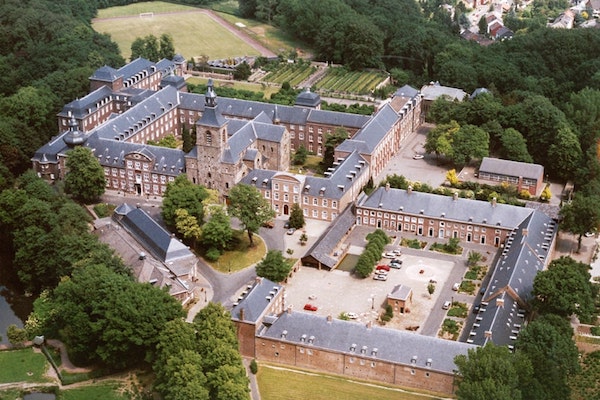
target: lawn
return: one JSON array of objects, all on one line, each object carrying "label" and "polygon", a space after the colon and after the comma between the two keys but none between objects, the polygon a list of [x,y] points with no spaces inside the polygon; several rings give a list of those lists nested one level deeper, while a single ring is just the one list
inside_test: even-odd
[{"label": "lawn", "polygon": [[58,398],[60,400],[79,400],[83,399],[88,400],[125,400],[131,397],[120,391],[121,385],[115,382],[115,383],[100,383],[87,386],[82,386],[71,389],[62,390]]},{"label": "lawn", "polygon": [[207,262],[215,269],[223,273],[235,272],[243,269],[262,260],[266,253],[266,246],[263,240],[257,235],[253,235],[254,248],[249,246],[249,240],[246,232],[236,231],[234,234],[237,239],[238,243],[235,249],[228,251],[221,255],[216,262]]},{"label": "lawn", "polygon": [[[49,366],[43,354],[34,352],[32,348],[26,348],[17,350],[5,351],[0,351],[0,366],[6,366],[0,369],[0,383],[21,382],[43,382],[50,381],[43,376]],[[5,367],[10,365],[10,369]]]},{"label": "lawn", "polygon": [[352,381],[346,378],[314,373],[306,373],[301,371],[283,370],[260,364],[257,377],[260,392],[262,400],[280,400],[309,398],[313,400],[326,400],[333,399],[356,400],[370,399],[387,400],[418,400],[430,399],[434,397],[421,395],[413,392],[404,391],[400,389]]},{"label": "lawn", "polygon": [[[259,83],[255,83],[243,81],[224,81],[216,79],[213,79],[215,87],[215,90],[219,96],[218,88],[222,86],[232,87],[237,90],[246,90],[256,92],[264,92],[264,99],[269,99],[273,93],[279,92],[280,86],[269,85],[269,86]],[[206,85],[208,80],[207,78],[191,77],[186,80],[186,82],[197,85]]]},{"label": "lawn", "polygon": [[[210,59],[217,59],[236,56],[253,55],[259,55],[258,51],[233,34],[199,9],[160,2],[146,2],[100,10],[98,19],[93,20],[92,27],[98,32],[110,34],[113,41],[117,43],[123,56],[128,60],[131,54],[131,44],[136,38],[152,34],[158,37],[164,33],[172,34],[176,52],[181,54],[187,59],[200,55],[208,55]],[[139,18],[141,12],[155,12],[154,16],[150,18]],[[175,15],[171,14],[157,14],[165,12],[179,12]]]}]

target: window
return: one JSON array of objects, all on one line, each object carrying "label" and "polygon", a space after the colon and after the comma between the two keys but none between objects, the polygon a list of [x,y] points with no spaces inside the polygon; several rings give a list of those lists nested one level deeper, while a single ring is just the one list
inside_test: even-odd
[{"label": "window", "polygon": [[274,200],[279,200],[279,194],[278,192],[274,192],[273,195]]},{"label": "window", "polygon": [[274,183],[274,190],[279,190],[279,183]]},{"label": "window", "polygon": [[265,198],[269,199],[270,197],[270,191],[265,191]]},{"label": "window", "polygon": [[313,205],[316,206],[318,205],[318,200],[317,198],[313,198]]},{"label": "window", "polygon": [[322,211],[322,218],[323,220],[327,220],[328,215],[327,211]]},{"label": "window", "polygon": [[316,210],[312,210],[312,217],[314,218],[318,218],[318,211]]},{"label": "window", "polygon": [[332,201],[332,208],[337,208],[337,201]]},{"label": "window", "polygon": [[206,131],[206,143],[209,145],[213,144],[212,143],[212,135],[210,131]]},{"label": "window", "polygon": [[309,196],[303,196],[303,203],[305,204],[309,204],[308,197]]},{"label": "window", "polygon": [[327,199],[323,199],[322,204],[323,207],[327,207],[328,205],[328,201]]}]

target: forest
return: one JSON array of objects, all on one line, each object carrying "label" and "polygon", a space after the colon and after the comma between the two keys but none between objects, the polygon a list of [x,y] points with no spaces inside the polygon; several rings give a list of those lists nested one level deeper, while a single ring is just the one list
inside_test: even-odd
[{"label": "forest", "polygon": [[[484,86],[490,92],[463,104],[440,101],[432,106],[431,121],[465,133],[484,131],[489,137],[489,151],[513,159],[531,160],[545,165],[552,177],[575,182],[579,191],[572,206],[563,208],[565,216],[591,210],[600,202],[600,169],[597,144],[600,137],[600,31],[593,29],[549,30],[541,23],[550,5],[538,1],[540,15],[511,17],[517,33],[513,39],[483,47],[459,38],[460,23],[432,0],[239,0],[240,15],[265,21],[293,34],[314,51],[314,59],[344,64],[351,69],[376,68],[391,72],[399,86],[409,84],[417,88],[432,80],[470,92]],[[118,68],[126,63],[114,42],[91,29],[91,21],[99,8],[128,4],[135,0],[3,0],[0,10],[0,195],[0,238],[14,256],[15,273],[32,296],[40,294],[32,327],[45,326],[63,337],[85,362],[110,364],[123,368],[122,360],[145,359],[149,364],[166,355],[155,352],[161,333],[183,314],[180,308],[160,293],[152,293],[165,307],[164,317],[141,333],[126,338],[114,332],[136,329],[130,322],[142,320],[154,311],[141,306],[149,290],[135,286],[122,264],[111,251],[86,233],[87,219],[59,184],[51,188],[28,171],[32,154],[58,132],[56,116],[64,104],[88,93],[90,75],[103,64]],[[109,313],[109,303],[124,304],[127,296],[106,297],[112,286],[130,291],[141,305],[134,315]],[[568,218],[567,230],[580,235],[600,221],[597,210],[586,219]],[[93,311],[106,318],[103,323],[112,328],[113,338],[84,321],[83,314]],[[196,384],[206,388],[206,397],[217,398],[217,382],[227,371]],[[68,316],[94,343],[78,342],[73,330],[62,329]],[[192,352],[198,349],[184,344],[182,348],[195,370],[210,370]],[[95,301],[83,310],[78,296],[88,295],[87,288],[94,288]],[[237,358],[227,352],[237,377],[241,377]],[[203,6],[215,1],[189,0],[180,3]],[[243,398],[247,395],[243,390],[232,397],[222,394],[222,398]],[[233,340],[229,335],[221,341],[231,345]],[[85,351],[95,345],[93,358]],[[104,277],[105,284],[98,283],[96,277]],[[221,317],[223,310],[212,310]]]}]

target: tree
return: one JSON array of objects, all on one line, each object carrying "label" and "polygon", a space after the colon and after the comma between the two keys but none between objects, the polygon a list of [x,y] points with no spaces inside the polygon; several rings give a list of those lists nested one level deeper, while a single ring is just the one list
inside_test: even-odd
[{"label": "tree", "polygon": [[235,217],[239,219],[243,227],[247,232],[251,246],[254,246],[252,234],[258,232],[258,229],[265,223],[275,217],[275,212],[271,209],[270,205],[262,196],[259,190],[252,186],[244,184],[238,184],[232,188],[229,194],[229,212]]},{"label": "tree", "polygon": [[287,278],[291,270],[291,265],[287,263],[282,254],[281,251],[275,250],[269,250],[264,259],[256,265],[256,271],[257,275],[268,279],[275,282],[282,282]]},{"label": "tree", "polygon": [[160,333],[168,321],[183,317],[184,313],[179,303],[165,291],[156,288],[151,285],[134,282],[131,277],[118,274],[101,265],[85,265],[75,270],[70,278],[62,280],[46,300],[35,305],[32,321],[42,321],[42,325],[35,330],[57,335],[68,346],[70,354],[76,362],[91,363],[98,362],[112,368],[121,368],[137,363],[143,359],[149,363],[154,359],[154,352]]},{"label": "tree", "polygon": [[446,174],[446,179],[450,184],[452,186],[456,186],[459,182],[459,180],[455,169],[450,169]]},{"label": "tree", "polygon": [[435,285],[433,283],[429,283],[427,286],[427,290],[429,294],[430,298],[432,298],[431,297],[435,291]]},{"label": "tree", "polygon": [[455,164],[460,165],[468,164],[473,159],[481,159],[489,155],[489,134],[479,127],[472,125],[463,125],[452,137],[452,149],[451,158]]},{"label": "tree", "polygon": [[301,144],[294,154],[293,159],[294,166],[295,165],[303,165],[306,161],[308,153],[308,152],[306,148],[303,144]]},{"label": "tree", "polygon": [[577,253],[581,248],[581,244],[582,236],[587,232],[597,231],[600,226],[600,210],[598,207],[600,200],[600,196],[593,195],[589,197],[582,193],[578,193],[573,198],[570,204],[564,205],[559,212],[562,219],[560,225],[561,229],[578,236],[578,242]]},{"label": "tree", "polygon": [[294,203],[291,207],[289,222],[291,228],[299,229],[303,227],[305,224],[304,214],[303,211],[298,203]]},{"label": "tree", "polygon": [[534,298],[531,303],[535,309],[542,313],[552,313],[564,317],[569,317],[574,314],[578,315],[581,320],[590,321],[595,309],[594,303],[597,296],[597,289],[590,281],[589,265],[576,261],[566,255],[552,261],[547,270],[541,271],[534,277],[533,290]]},{"label": "tree", "polygon": [[65,180],[65,192],[69,194],[78,201],[85,203],[90,203],[98,199],[105,192],[106,181],[104,175],[104,170],[92,153],[91,149],[84,147],[78,147],[67,152],[67,156],[66,167],[68,171]]},{"label": "tree", "polygon": [[161,59],[165,59],[172,60],[175,55],[175,48],[172,36],[167,33],[163,33],[160,37],[159,51],[159,55]]},{"label": "tree", "polygon": [[518,354],[513,354],[504,346],[497,346],[492,343],[488,343],[484,346],[469,350],[467,355],[457,355],[454,360],[458,368],[459,381],[456,393],[459,400],[479,400],[485,398],[489,398],[497,400],[519,400],[523,398],[521,389],[524,384],[528,383],[532,374],[532,367],[528,359]]},{"label": "tree", "polygon": [[533,162],[533,160],[527,149],[526,141],[520,132],[513,128],[509,128],[504,130],[500,138],[501,147],[501,156],[506,159],[515,161],[531,163]]},{"label": "tree", "polygon": [[164,396],[165,400],[206,400],[210,399],[209,392],[206,387],[207,383],[207,379],[202,368],[202,357],[194,350],[183,349],[167,358],[166,363],[162,368],[165,381],[158,383],[156,389]]},{"label": "tree", "polygon": [[252,72],[252,71],[249,65],[246,61],[243,61],[243,62],[237,65],[234,70],[233,75],[234,79],[239,80],[246,80],[251,76]]},{"label": "tree", "polygon": [[208,222],[203,226],[202,233],[202,243],[209,248],[215,248],[223,251],[229,244],[233,236],[230,219],[225,210],[219,207],[214,210]]},{"label": "tree", "polygon": [[565,181],[570,179],[575,175],[580,167],[583,155],[579,140],[573,131],[567,127],[559,129],[554,140],[548,150],[548,159],[552,161],[546,164],[551,174]]},{"label": "tree", "polygon": [[301,245],[304,246],[308,240],[308,236],[303,232],[300,237],[299,240]]},{"label": "tree", "polygon": [[175,227],[176,223],[176,210],[181,209],[185,209],[191,216],[195,217],[200,225],[203,221],[204,215],[203,204],[202,202],[208,195],[205,188],[194,184],[188,180],[186,174],[181,174],[174,181],[169,183],[163,196],[162,211],[162,216],[165,223],[171,227]]},{"label": "tree", "polygon": [[459,131],[460,125],[454,120],[446,124],[437,125],[437,126],[428,132],[424,148],[427,153],[434,153],[437,155],[443,155],[449,157],[452,155],[452,138],[455,132]]},{"label": "tree", "polygon": [[190,215],[186,209],[177,209],[175,212],[175,227],[178,233],[182,235],[184,239],[191,240],[192,247],[196,247],[195,246],[196,241],[200,238],[202,234],[202,230],[199,225],[197,220],[194,216]]},{"label": "tree", "polygon": [[345,129],[341,128],[336,128],[333,134],[325,134],[324,147],[325,148],[323,158],[321,164],[324,171],[333,166],[335,160],[334,157],[334,151],[336,147],[348,138],[348,133]]},{"label": "tree", "polygon": [[472,250],[468,252],[468,259],[467,263],[469,266],[473,266],[477,265],[477,263],[481,261],[483,256],[482,255],[482,254],[476,251]]},{"label": "tree", "polygon": [[567,381],[568,377],[573,375],[580,370],[579,361],[579,352],[572,338],[573,330],[567,320],[554,314],[545,314],[527,325],[520,333],[515,348],[530,360],[533,368],[533,382],[522,389],[526,399],[552,399],[557,398],[566,399],[570,398],[570,389]]},{"label": "tree", "polygon": [[22,328],[18,328],[16,325],[12,324],[7,327],[7,337],[11,345],[16,347],[20,347],[24,345],[24,344],[28,339],[26,330]]}]

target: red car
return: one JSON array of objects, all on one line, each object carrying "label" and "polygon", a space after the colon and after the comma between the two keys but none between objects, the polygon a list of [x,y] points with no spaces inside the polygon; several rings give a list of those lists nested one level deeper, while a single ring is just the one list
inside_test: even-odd
[{"label": "red car", "polygon": [[318,309],[318,307],[308,303],[306,305],[305,303],[304,310],[313,311],[317,311]]},{"label": "red car", "polygon": [[390,267],[387,265],[378,265],[376,268],[376,270],[381,270],[390,271]]}]

